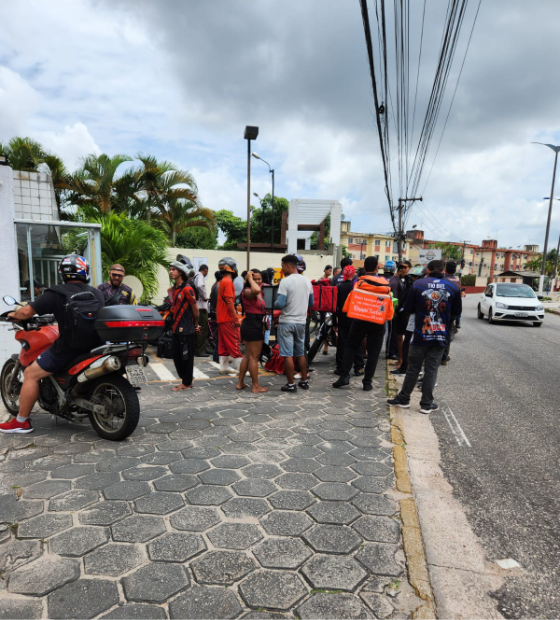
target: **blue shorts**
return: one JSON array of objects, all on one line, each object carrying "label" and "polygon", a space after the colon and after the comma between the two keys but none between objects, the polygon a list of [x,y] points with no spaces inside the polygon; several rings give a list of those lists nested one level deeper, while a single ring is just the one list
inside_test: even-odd
[{"label": "blue shorts", "polygon": [[306,328],[305,324],[295,324],[279,323],[277,329],[277,338],[279,345],[279,355],[283,357],[299,357],[305,355],[305,349],[304,345],[305,339],[305,332]]},{"label": "blue shorts", "polygon": [[57,352],[56,354],[52,352],[53,346],[39,356],[36,361],[43,371],[53,374],[58,372],[70,364],[79,354],[75,352]]}]

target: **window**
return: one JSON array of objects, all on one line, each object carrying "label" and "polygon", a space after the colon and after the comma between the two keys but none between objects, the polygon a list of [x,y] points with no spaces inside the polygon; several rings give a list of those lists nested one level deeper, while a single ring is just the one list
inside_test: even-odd
[{"label": "window", "polygon": [[392,241],[390,240],[386,240],[385,243],[386,248],[390,248],[392,244]]},{"label": "window", "polygon": [[380,241],[379,239],[375,239],[375,245],[378,246],[380,245]]},{"label": "window", "polygon": [[403,250],[406,250],[406,243],[405,241],[402,245]]},{"label": "window", "polygon": [[349,238],[349,244],[353,244],[354,243],[353,238]]}]

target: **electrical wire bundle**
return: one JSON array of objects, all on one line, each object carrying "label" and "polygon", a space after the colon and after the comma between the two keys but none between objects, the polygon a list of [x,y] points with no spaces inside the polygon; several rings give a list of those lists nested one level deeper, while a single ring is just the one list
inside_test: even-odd
[{"label": "electrical wire bundle", "polygon": [[[401,209],[402,226],[406,224],[407,216],[417,195],[440,114],[462,30],[466,20],[469,0],[448,0],[447,8],[434,76],[421,127],[416,137],[415,128],[426,13],[426,0],[423,4],[414,95],[411,103],[411,19],[410,0],[369,0],[374,6],[376,24],[375,31],[376,46],[372,35],[367,0],[360,0],[375,108],[377,129],[384,172],[385,190],[395,234],[399,232],[396,219],[397,209]],[[423,188],[425,190],[446,129],[482,1],[478,1],[460,69],[431,167]],[[391,151],[396,152],[396,163],[399,195],[395,198],[393,191],[391,156]],[[373,49],[377,47],[377,60]]]}]

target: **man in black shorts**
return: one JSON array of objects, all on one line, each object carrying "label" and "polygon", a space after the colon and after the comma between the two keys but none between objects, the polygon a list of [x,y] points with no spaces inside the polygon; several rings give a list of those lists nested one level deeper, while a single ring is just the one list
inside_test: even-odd
[{"label": "man in black shorts", "polygon": [[[40,297],[14,312],[8,315],[12,318],[18,320],[27,320],[36,315],[53,314],[58,324],[60,336],[53,345],[38,357],[36,361],[27,367],[24,372],[24,380],[20,394],[18,415],[10,421],[0,425],[0,432],[13,434],[28,433],[33,431],[29,418],[31,411],[39,396],[39,381],[61,370],[68,365],[80,354],[79,350],[70,348],[69,344],[64,337],[66,316],[65,307],[67,301],[65,296],[48,288]],[[86,284],[89,280],[89,266],[84,257],[73,254],[64,257],[59,264],[59,272],[64,282],[63,287],[68,294],[77,294],[83,292],[91,292],[102,306],[104,301],[102,292]]]}]

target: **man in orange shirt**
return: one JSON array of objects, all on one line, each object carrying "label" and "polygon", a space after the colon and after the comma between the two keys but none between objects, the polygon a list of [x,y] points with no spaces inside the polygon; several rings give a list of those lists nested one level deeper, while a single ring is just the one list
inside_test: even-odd
[{"label": "man in orange shirt", "polygon": [[[243,356],[240,350],[240,334],[235,305],[235,289],[233,281],[237,276],[237,265],[234,259],[226,257],[219,261],[218,266],[223,276],[218,287],[216,314],[219,332],[219,351],[220,374],[237,373]],[[228,366],[230,359],[233,363],[233,367]]]}]

